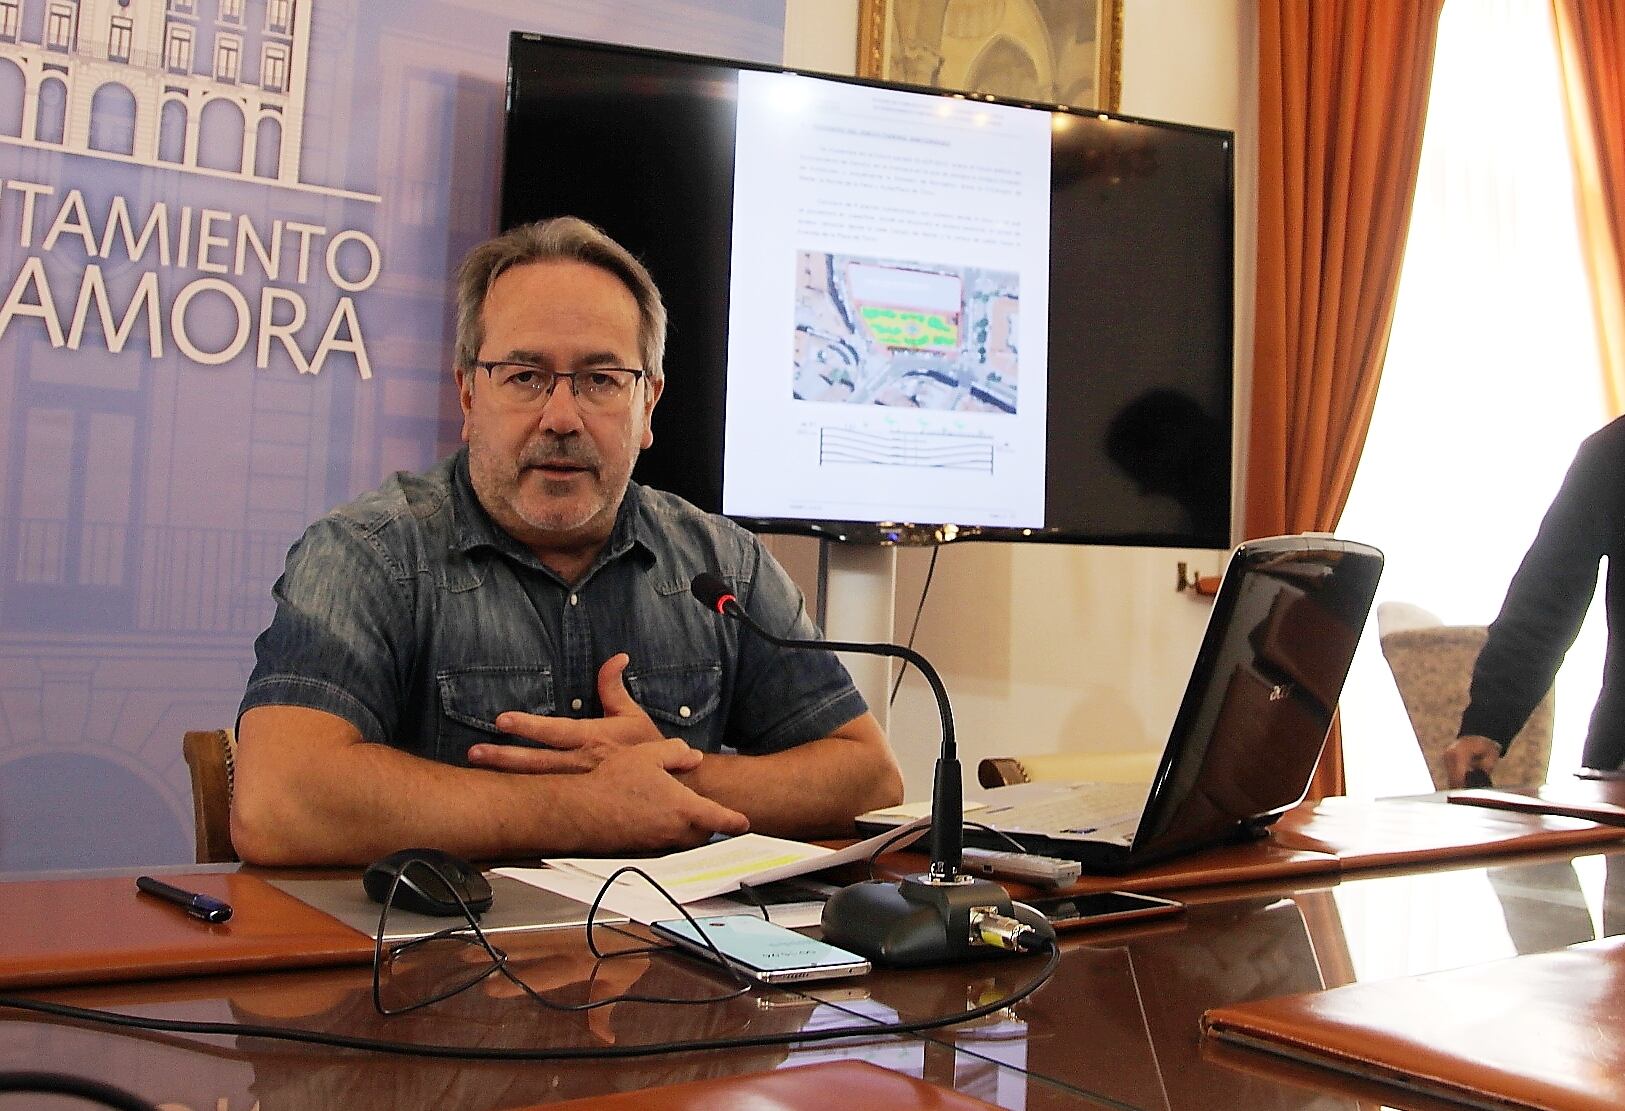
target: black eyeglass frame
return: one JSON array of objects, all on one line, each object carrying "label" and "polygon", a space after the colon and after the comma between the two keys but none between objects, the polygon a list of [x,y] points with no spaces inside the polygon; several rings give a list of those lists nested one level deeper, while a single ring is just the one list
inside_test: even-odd
[{"label": "black eyeglass frame", "polygon": [[[572,397],[579,401],[582,397],[578,383],[579,376],[606,373],[632,375],[632,388],[649,373],[644,369],[618,366],[590,367],[574,371],[558,371],[520,359],[498,359],[494,360],[474,360],[472,366],[477,369],[484,369],[494,382],[495,368],[503,366],[524,368],[543,376],[550,376],[545,388],[537,388],[537,397],[544,401],[551,398],[560,379],[568,379]],[[629,387],[628,398],[632,394]]]}]

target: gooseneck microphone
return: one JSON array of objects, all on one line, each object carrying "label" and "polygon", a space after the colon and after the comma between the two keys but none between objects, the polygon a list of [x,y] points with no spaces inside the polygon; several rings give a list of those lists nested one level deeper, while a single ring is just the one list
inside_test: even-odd
[{"label": "gooseneck microphone", "polygon": [[900,658],[915,666],[926,679],[935,695],[942,729],[941,751],[935,766],[930,837],[930,875],[950,882],[959,872],[962,861],[962,820],[963,810],[961,770],[957,755],[951,708],[945,688],[933,666],[913,648],[885,643],[863,643],[786,639],[769,632],[750,617],[720,575],[706,571],[693,578],[690,590],[701,603],[726,617],[736,619],[761,638],[780,647],[852,652]]},{"label": "gooseneck microphone", "polygon": [[824,939],[870,958],[896,966],[937,963],[999,950],[1029,951],[1054,938],[1053,929],[1040,913],[1012,901],[1002,885],[961,873],[963,812],[962,777],[956,749],[952,713],[945,687],[933,666],[914,649],[894,644],[784,638],[767,630],[752,619],[720,575],[705,571],[691,580],[691,592],[706,607],[735,620],[766,641],[782,648],[850,652],[899,658],[915,666],[933,690],[940,716],[942,741],[934,772],[928,872],[893,883],[873,881],[843,888],[827,900],[821,922]]}]

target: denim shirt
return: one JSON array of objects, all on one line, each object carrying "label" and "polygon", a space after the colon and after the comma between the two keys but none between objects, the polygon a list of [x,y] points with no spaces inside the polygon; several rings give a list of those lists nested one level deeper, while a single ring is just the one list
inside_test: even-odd
[{"label": "denim shirt", "polygon": [[752,534],[667,493],[630,483],[607,545],[578,584],[568,585],[488,516],[470,484],[465,447],[424,474],[397,473],[373,491],[317,520],[289,552],[284,573],[272,589],[278,607],[271,625],[256,641],[257,659],[239,713],[261,705],[293,705],[322,710],[351,722],[365,739],[441,761],[465,765],[468,746],[480,742],[526,743],[498,732],[493,719],[509,710],[576,718],[601,716],[595,683],[599,666],[616,652],[628,652],[625,686],[663,733],[706,752],[773,753],[827,735],[867,710],[843,665],[829,652],[775,648],[699,603],[689,592],[693,576],[709,569],[723,575],[749,613],[765,627],[786,637],[819,638],[798,589]]}]

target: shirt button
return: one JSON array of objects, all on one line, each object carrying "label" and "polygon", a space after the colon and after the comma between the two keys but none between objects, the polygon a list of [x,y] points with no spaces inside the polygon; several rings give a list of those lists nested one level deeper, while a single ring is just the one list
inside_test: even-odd
[{"label": "shirt button", "polygon": [[571,706],[572,710],[578,711],[582,709],[583,705],[583,701],[579,698],[572,699]]},{"label": "shirt button", "polygon": [[572,593],[569,598],[569,603],[572,607],[578,605],[579,599],[577,594]]},{"label": "shirt button", "polygon": [[685,705],[680,707],[679,712],[679,716],[685,719],[691,717],[692,712],[689,706]]}]

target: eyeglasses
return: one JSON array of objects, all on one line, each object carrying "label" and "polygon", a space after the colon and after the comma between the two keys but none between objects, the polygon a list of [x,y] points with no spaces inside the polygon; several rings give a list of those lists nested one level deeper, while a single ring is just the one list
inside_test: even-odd
[{"label": "eyeglasses", "polygon": [[560,379],[568,379],[575,402],[584,410],[601,413],[618,413],[628,408],[636,383],[646,373],[640,369],[609,367],[566,372],[551,370],[531,363],[507,361],[476,361],[473,365],[489,372],[495,398],[504,408],[515,410],[539,410],[546,405]]}]

